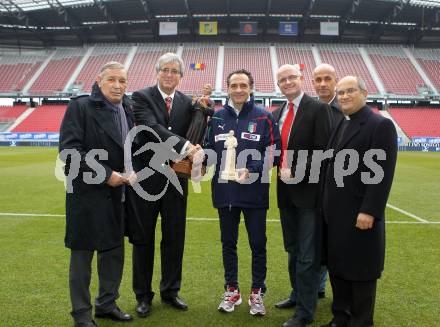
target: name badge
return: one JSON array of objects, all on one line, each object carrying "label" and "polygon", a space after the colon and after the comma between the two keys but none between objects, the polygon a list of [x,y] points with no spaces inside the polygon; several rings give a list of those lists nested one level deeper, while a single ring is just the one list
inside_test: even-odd
[{"label": "name badge", "polygon": [[243,139],[244,139],[252,141],[259,141],[260,139],[260,135],[258,134],[253,134],[245,132],[242,132],[241,137]]},{"label": "name badge", "polygon": [[215,135],[215,142],[221,141],[225,141],[229,134],[230,133],[223,133],[225,134],[221,134]]}]

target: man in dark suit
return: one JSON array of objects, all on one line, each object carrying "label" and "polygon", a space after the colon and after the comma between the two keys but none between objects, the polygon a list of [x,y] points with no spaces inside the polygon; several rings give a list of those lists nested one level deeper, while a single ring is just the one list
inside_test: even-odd
[{"label": "man in dark suit", "polygon": [[[319,101],[329,104],[329,109],[327,113],[329,117],[330,127],[331,132],[337,125],[337,123],[344,117],[337,102],[335,90],[337,79],[336,72],[333,66],[323,63],[313,69],[313,77],[312,84],[319,98]],[[325,298],[325,293],[327,277],[327,269],[325,264],[321,266],[319,287],[318,290],[318,298]]]},{"label": "man in dark suit", "polygon": [[[155,229],[158,216],[160,213],[162,234],[161,247],[161,263],[162,277],[160,283],[160,294],[163,302],[185,311],[188,306],[177,296],[181,286],[182,272],[182,260],[184,248],[188,181],[182,178],[176,179],[177,186],[170,182],[166,175],[161,173],[170,169],[165,162],[162,166],[165,170],[157,170],[149,177],[140,182],[143,189],[151,196],[147,199],[136,197],[136,213],[132,215],[128,225],[129,240],[133,245],[133,289],[138,303],[136,309],[138,316],[145,317],[150,313],[151,304],[154,294],[151,287],[154,261]],[[190,98],[176,90],[183,74],[184,67],[181,58],[173,53],[166,53],[158,59],[156,66],[157,78],[157,84],[134,92],[132,96],[135,122],[139,126],[147,126],[151,131],[139,134],[138,143],[142,145],[149,143],[167,142],[171,137],[175,137],[175,145],[171,148],[166,143],[167,150],[191,158],[199,147],[192,144],[185,138],[192,117],[193,109]],[[153,157],[156,153],[151,149],[134,158],[134,165],[137,172],[149,166],[153,167]],[[161,144],[157,150],[165,144]]]},{"label": "man in dark suit", "polygon": [[[337,97],[341,109],[346,118],[340,122],[330,138],[328,149],[334,149],[333,159],[327,160],[322,170],[325,172],[322,199],[322,210],[327,226],[327,261],[333,293],[333,320],[324,327],[372,327],[377,280],[380,276],[384,266],[385,238],[385,230],[384,213],[393,178],[397,154],[397,134],[392,121],[374,113],[366,105],[367,91],[364,82],[360,79],[349,75],[339,81],[336,88]],[[353,158],[359,162],[355,170],[348,173],[350,162]]]},{"label": "man in dark suit", "polygon": [[320,260],[316,255],[316,224],[317,218],[316,211],[318,188],[317,181],[311,181],[310,173],[313,150],[323,150],[327,144],[329,135],[328,108],[327,104],[314,100],[302,91],[302,77],[298,66],[285,65],[280,67],[277,74],[278,86],[287,99],[286,103],[274,112],[274,117],[279,123],[281,134],[282,147],[277,184],[277,197],[283,234],[284,246],[288,254],[288,269],[292,290],[289,298],[276,304],[277,308],[290,308],[296,306],[296,311],[294,316],[282,325],[288,327],[302,327],[313,321],[316,305]]},{"label": "man in dark suit", "polygon": [[[72,99],[69,104],[60,128],[60,156],[66,163],[66,174],[68,182],[73,188],[66,193],[66,225],[65,246],[71,249],[69,277],[70,295],[72,306],[72,315],[76,327],[87,327],[98,326],[92,319],[92,308],[90,299],[91,261],[96,250],[99,281],[99,293],[95,300],[95,317],[124,321],[128,321],[133,318],[119,309],[115,302],[119,295],[118,292],[122,276],[124,259],[124,217],[128,195],[129,183],[135,175],[131,167],[131,148],[124,148],[124,142],[129,129],[134,125],[129,99],[124,94],[127,84],[127,73],[122,64],[115,62],[109,62],[101,68],[97,81],[93,86],[91,95],[80,96]],[[94,154],[90,151],[102,151]]]}]

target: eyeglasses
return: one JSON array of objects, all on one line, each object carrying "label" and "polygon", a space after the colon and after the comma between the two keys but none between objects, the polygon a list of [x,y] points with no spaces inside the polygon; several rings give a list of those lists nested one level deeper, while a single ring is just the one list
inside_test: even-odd
[{"label": "eyeglasses", "polygon": [[301,77],[296,75],[295,75],[291,75],[285,78],[281,78],[283,79],[278,80],[278,84],[284,84],[288,82],[286,81],[292,82],[298,79],[299,78]]},{"label": "eyeglasses", "polygon": [[361,90],[357,88],[349,88],[345,90],[337,90],[336,92],[337,96],[343,96],[344,94],[351,95],[356,92]]},{"label": "eyeglasses", "polygon": [[167,74],[171,73],[171,75],[176,75],[180,74],[180,71],[176,69],[162,68],[160,69],[159,69],[163,74]]}]

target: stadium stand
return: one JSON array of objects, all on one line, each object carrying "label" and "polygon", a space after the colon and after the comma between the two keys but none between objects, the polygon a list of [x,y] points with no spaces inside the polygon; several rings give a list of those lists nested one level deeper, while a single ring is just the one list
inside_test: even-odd
[{"label": "stadium stand", "polygon": [[431,81],[434,85],[438,92],[440,91],[440,49],[413,49],[413,54],[416,59],[423,69]]},{"label": "stadium stand", "polygon": [[440,137],[440,109],[436,109],[423,107],[415,108],[403,108],[393,107],[388,109],[388,110],[393,118],[407,135],[412,138],[417,136],[430,137]]},{"label": "stadium stand", "polygon": [[130,46],[121,46],[97,46],[93,51],[90,57],[79,74],[76,80],[76,85],[82,85],[82,92],[90,92],[92,86],[95,81],[97,73],[102,66],[106,63],[110,61],[117,61],[124,64],[126,57],[127,57]]},{"label": "stadium stand", "polygon": [[152,85],[156,83],[156,76],[155,65],[158,58],[166,52],[175,52],[177,48],[177,45],[169,44],[151,44],[149,45],[145,45],[139,46],[131,64],[128,70],[128,91],[131,92]]},{"label": "stadium stand", "polygon": [[65,105],[41,105],[34,110],[28,117],[12,130],[12,132],[58,132],[67,106]]},{"label": "stadium stand", "polygon": [[387,92],[390,93],[400,95],[418,95],[417,85],[422,85],[424,82],[404,52],[401,47],[389,46],[385,47],[381,46],[367,46],[366,49],[382,81]]},{"label": "stadium stand", "polygon": [[54,56],[37,79],[33,84],[29,91],[30,94],[35,95],[41,94],[45,95],[53,93],[61,92],[64,88],[71,75],[80,62],[85,53],[84,48],[70,48],[68,49],[58,49]]},{"label": "stadium stand", "polygon": [[227,84],[226,80],[229,73],[235,70],[242,69],[246,69],[250,71],[254,78],[254,90],[258,92],[267,93],[273,93],[275,90],[271,63],[270,58],[269,43],[258,44],[256,43],[245,45],[247,44],[239,44],[230,43],[225,44],[224,53],[223,86],[222,90],[227,91]]},{"label": "stadium stand", "polygon": [[[217,63],[218,57],[218,44],[210,44],[206,45],[194,44],[185,44],[183,49],[182,58],[185,65],[185,75],[178,89],[184,93],[200,95],[202,86],[208,83],[215,87]],[[190,65],[198,65],[196,64],[203,65],[202,68],[192,67]]]},{"label": "stadium stand", "polygon": [[46,57],[46,52],[42,52],[36,55],[30,54],[11,53],[4,55],[0,58],[0,93],[13,93],[20,92],[28,81],[36,72]]},{"label": "stadium stand", "polygon": [[5,106],[0,106],[0,122],[11,121],[13,121],[19,117],[27,108],[27,107],[24,103],[23,105]]},{"label": "stadium stand", "polygon": [[320,53],[322,62],[330,64],[334,66],[339,78],[348,75],[352,75],[361,77],[365,81],[369,94],[377,94],[378,90],[372,78],[370,73],[361,56],[357,47],[349,45],[336,44],[323,44],[318,46]]},{"label": "stadium stand", "polygon": [[310,95],[316,96],[312,83],[313,71],[316,65],[311,49],[310,45],[298,44],[277,44],[276,48],[278,64],[280,66],[286,64],[304,64],[304,69],[302,72],[304,79],[303,85],[304,91]]},{"label": "stadium stand", "polygon": [[[220,43],[186,43],[179,45],[175,43],[151,43],[139,45],[103,45],[80,48],[59,48],[29,90],[31,96],[52,96],[63,90],[72,74],[80,68],[80,62],[87,53],[91,53],[75,80],[83,85],[81,92],[88,92],[101,65],[108,61],[115,60],[126,63],[129,53],[133,56],[128,70],[129,78],[128,92],[132,92],[136,90],[156,83],[155,64],[159,56],[166,52],[176,52],[181,51],[185,66],[185,75],[178,89],[189,95],[200,93],[202,84],[209,83],[215,87]],[[226,93],[226,76],[233,70],[243,68],[249,69],[255,77],[255,91],[275,97],[275,83],[273,79],[272,60],[277,59],[279,66],[288,63],[304,64],[304,88],[307,93],[316,96],[312,84],[312,72],[316,64],[311,44],[288,44],[250,43],[246,44],[224,43],[224,65],[222,74],[222,91]],[[402,47],[366,45],[364,48],[371,59],[385,87],[387,92],[407,97],[419,95],[419,89],[423,81]],[[35,50],[20,54],[9,51],[1,54],[0,61],[0,72],[4,75],[0,82],[0,93],[7,94],[19,92],[35,74],[39,68],[52,52]],[[369,93],[378,95],[378,90],[362,57],[358,47],[346,44],[317,44],[316,48],[322,61],[334,65],[339,77],[350,74],[360,76],[366,81]],[[392,108],[388,111],[408,136],[440,136],[440,111],[426,108],[406,109]],[[65,105],[44,105],[39,107],[14,128],[14,132],[57,132],[65,110]],[[440,89],[440,49],[410,49],[412,54],[437,89]],[[9,124],[17,119],[26,109],[26,105],[0,107],[0,122]],[[276,58],[271,57],[270,45],[275,47]],[[379,113],[378,109],[374,108],[375,113]]]}]

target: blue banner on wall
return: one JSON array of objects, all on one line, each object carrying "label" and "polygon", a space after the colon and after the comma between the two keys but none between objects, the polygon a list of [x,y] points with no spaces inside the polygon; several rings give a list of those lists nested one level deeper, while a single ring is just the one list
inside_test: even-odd
[{"label": "blue banner on wall", "polygon": [[298,35],[298,23],[296,22],[279,22],[279,34],[281,35],[290,36],[294,36]]},{"label": "blue banner on wall", "polygon": [[59,133],[57,132],[47,132],[49,133],[43,132],[39,133],[13,132],[1,132],[0,135],[0,141],[29,141],[33,140],[38,141],[52,141],[56,142],[59,141]]}]

